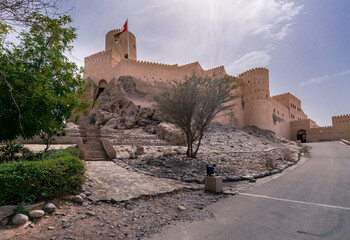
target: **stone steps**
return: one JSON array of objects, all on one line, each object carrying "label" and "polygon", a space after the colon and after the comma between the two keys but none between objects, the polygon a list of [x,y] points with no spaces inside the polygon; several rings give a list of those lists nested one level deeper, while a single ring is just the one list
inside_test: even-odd
[{"label": "stone steps", "polygon": [[98,151],[88,151],[86,155],[86,158],[102,158],[107,159],[108,157],[106,153]]},{"label": "stone steps", "polygon": [[81,135],[83,140],[85,152],[85,161],[104,161],[109,160],[109,158],[101,142],[101,137],[100,130],[99,126],[91,125],[81,125],[80,127],[79,125],[80,133]]},{"label": "stone steps", "polygon": [[104,149],[101,143],[99,142],[93,144],[89,143],[85,144],[86,148],[89,150],[100,150]]}]

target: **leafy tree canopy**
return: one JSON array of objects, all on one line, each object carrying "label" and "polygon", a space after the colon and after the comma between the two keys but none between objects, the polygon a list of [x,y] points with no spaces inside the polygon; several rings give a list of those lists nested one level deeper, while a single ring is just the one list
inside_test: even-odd
[{"label": "leafy tree canopy", "polygon": [[20,136],[24,138],[30,138],[43,132],[49,132],[53,129],[61,129],[66,121],[72,117],[73,112],[83,111],[87,107],[87,103],[81,99],[85,89],[81,88],[83,81],[81,77],[81,69],[79,70],[76,64],[68,60],[64,53],[72,50],[72,43],[77,36],[75,27],[66,26],[72,21],[69,16],[61,16],[57,18],[51,18],[37,13],[33,13],[28,21],[32,22],[30,28],[22,31],[18,36],[19,44],[7,43],[3,43],[6,32],[10,30],[10,27],[2,22],[0,26],[0,71],[0,140],[11,140]]}]

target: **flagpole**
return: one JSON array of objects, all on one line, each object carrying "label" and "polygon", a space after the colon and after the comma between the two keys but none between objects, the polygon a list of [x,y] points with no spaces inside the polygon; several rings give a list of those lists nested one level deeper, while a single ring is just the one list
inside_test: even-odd
[{"label": "flagpole", "polygon": [[129,32],[128,19],[127,20],[127,40],[128,54],[128,59],[130,59],[129,44]]}]

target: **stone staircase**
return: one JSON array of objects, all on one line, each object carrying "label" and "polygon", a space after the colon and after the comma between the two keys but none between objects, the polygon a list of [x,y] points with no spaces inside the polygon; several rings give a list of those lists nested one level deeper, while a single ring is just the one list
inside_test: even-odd
[{"label": "stone staircase", "polygon": [[102,143],[101,137],[100,130],[99,126],[93,125],[80,125],[79,128],[83,143],[83,147],[85,151],[84,154],[84,160],[87,161],[104,161],[109,160],[109,158],[106,152]]}]

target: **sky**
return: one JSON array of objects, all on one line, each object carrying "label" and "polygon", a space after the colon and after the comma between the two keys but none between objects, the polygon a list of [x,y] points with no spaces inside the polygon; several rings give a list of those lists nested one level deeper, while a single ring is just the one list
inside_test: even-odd
[{"label": "sky", "polygon": [[110,30],[122,27],[128,17],[129,29],[136,37],[138,60],[180,65],[198,61],[205,70],[223,65],[229,75],[236,75],[255,67],[265,67],[269,69],[270,77],[270,94],[275,95],[290,92],[301,100],[304,112],[321,126],[331,126],[331,116],[350,114],[350,0],[293,0],[163,0],[74,0],[65,2],[64,9],[74,8],[68,12],[73,17],[73,26],[78,27],[78,38],[74,44],[73,60],[82,67],[84,57],[104,50],[105,34]]}]

